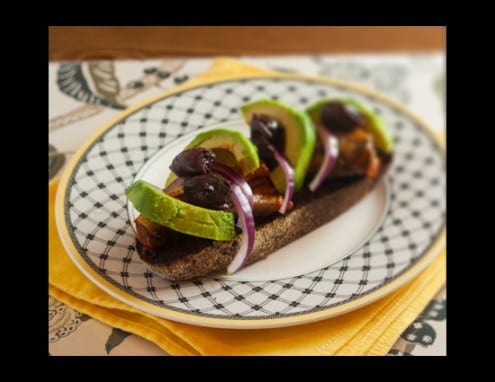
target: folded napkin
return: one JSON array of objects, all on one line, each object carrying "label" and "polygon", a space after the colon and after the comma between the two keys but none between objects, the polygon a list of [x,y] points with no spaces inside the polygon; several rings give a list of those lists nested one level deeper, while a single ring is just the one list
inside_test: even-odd
[{"label": "folded napkin", "polygon": [[[60,301],[109,325],[128,331],[152,341],[168,353],[174,355],[385,355],[400,335],[425,307],[446,281],[446,257],[445,248],[423,272],[407,284],[385,297],[356,311],[314,323],[278,329],[240,330],[207,328],[174,322],[147,314],[117,300],[97,287],[78,270],[66,253],[58,236],[54,214],[54,202],[58,180],[49,183],[49,293]],[[207,80],[240,76],[244,74],[267,73],[264,69],[256,68],[231,59],[216,59],[209,71],[188,82],[198,85]]]}]

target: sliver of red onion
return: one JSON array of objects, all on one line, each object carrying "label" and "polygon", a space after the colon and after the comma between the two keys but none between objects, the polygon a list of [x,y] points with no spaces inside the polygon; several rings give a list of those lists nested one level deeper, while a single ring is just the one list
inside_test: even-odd
[{"label": "sliver of red onion", "polygon": [[247,198],[252,208],[254,202],[253,198],[253,194],[252,190],[247,181],[242,178],[237,172],[230,167],[221,163],[215,162],[212,167],[212,170],[225,178],[231,183],[237,184],[241,189],[244,194]]},{"label": "sliver of red onion", "polygon": [[230,182],[231,186],[231,198],[238,215],[238,219],[241,225],[242,231],[242,235],[241,244],[237,253],[232,261],[227,268],[227,274],[232,274],[238,271],[246,262],[250,256],[254,245],[255,233],[255,224],[252,207],[251,206],[248,199],[239,185],[234,182]]},{"label": "sliver of red onion", "polygon": [[287,158],[274,147],[271,145],[268,146],[274,155],[284,174],[286,185],[284,199],[281,206],[279,210],[280,213],[285,214],[294,192],[294,184],[295,186],[294,177],[294,170],[291,165],[288,161]]},{"label": "sliver of red onion", "polygon": [[325,151],[323,160],[317,173],[309,185],[309,189],[313,192],[316,191],[321,184],[328,176],[335,166],[339,152],[338,140],[329,130],[322,126],[318,124],[317,130],[324,145],[324,149]]}]

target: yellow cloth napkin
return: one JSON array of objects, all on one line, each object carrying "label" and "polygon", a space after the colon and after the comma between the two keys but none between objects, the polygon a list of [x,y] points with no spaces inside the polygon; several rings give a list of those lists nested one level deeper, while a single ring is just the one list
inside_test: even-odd
[{"label": "yellow cloth napkin", "polygon": [[[407,284],[389,295],[358,310],[333,318],[305,325],[275,329],[241,330],[207,328],[179,323],[156,317],[135,309],[117,300],[104,292],[87,279],[75,266],[66,253],[60,241],[56,227],[54,213],[54,202],[58,180],[49,183],[49,293],[62,302],[107,324],[136,334],[154,342],[171,355],[385,355],[402,332],[416,318],[445,282],[446,274],[446,258],[445,249],[422,273]],[[267,71],[250,66],[231,59],[217,59],[207,73],[190,81],[199,84],[206,79],[255,73],[266,73]]]}]

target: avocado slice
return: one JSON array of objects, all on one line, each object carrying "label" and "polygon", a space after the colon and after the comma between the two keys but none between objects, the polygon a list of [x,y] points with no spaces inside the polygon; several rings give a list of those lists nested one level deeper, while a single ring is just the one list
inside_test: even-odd
[{"label": "avocado slice", "polygon": [[310,106],[305,112],[309,115],[314,123],[317,124],[321,123],[320,114],[321,107],[325,104],[331,101],[337,101],[353,107],[366,119],[367,123],[365,127],[369,130],[373,137],[374,143],[377,148],[387,154],[391,153],[393,150],[393,142],[392,137],[384,122],[383,118],[377,114],[368,106],[363,104],[355,99],[343,97],[337,97],[330,99],[323,99]]},{"label": "avocado slice", "polygon": [[[284,154],[294,168],[295,176],[295,191],[297,191],[302,187],[306,173],[308,167],[312,156],[315,145],[315,128],[310,118],[306,114],[283,103],[275,100],[267,99],[261,99],[242,106],[241,111],[244,117],[245,121],[249,124],[252,118],[253,114],[265,114],[277,120],[285,129],[285,136],[286,138]],[[271,178],[278,191],[282,193],[285,191],[285,179],[281,168],[278,165],[271,174]]]},{"label": "avocado slice", "polygon": [[221,128],[218,128],[198,134],[184,149],[188,149],[200,146],[212,150],[223,150],[224,152],[217,158],[220,160],[225,157],[225,151],[232,154],[243,173],[245,175],[253,171],[258,168],[260,164],[256,146],[247,138],[243,134],[239,132]]},{"label": "avocado slice", "polygon": [[234,215],[229,212],[207,209],[189,204],[168,195],[146,181],[138,180],[126,189],[126,194],[128,198],[139,212],[147,218],[159,224],[185,234],[215,240],[221,240],[225,241],[233,239],[235,235],[235,228]]}]

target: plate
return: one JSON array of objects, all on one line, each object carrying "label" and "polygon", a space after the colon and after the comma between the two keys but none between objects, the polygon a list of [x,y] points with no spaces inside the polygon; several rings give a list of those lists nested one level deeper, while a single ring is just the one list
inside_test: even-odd
[{"label": "plate", "polygon": [[[55,210],[60,237],[71,259],[89,279],[112,296],[136,308],[160,317],[203,326],[244,329],[277,327],[302,324],[338,315],[365,305],[391,292],[419,273],[437,255],[445,240],[445,158],[441,147],[424,122],[400,104],[382,95],[357,85],[335,80],[285,74],[275,75],[258,75],[212,82],[199,86],[183,86],[155,97],[122,113],[94,134],[74,156],[60,181]],[[231,278],[216,276],[181,282],[167,281],[153,275],[140,260],[134,248],[134,231],[128,215],[125,188],[137,177],[157,176],[157,167],[151,163],[162,160],[200,130],[217,125],[240,129],[238,108],[242,104],[263,97],[273,98],[302,109],[318,99],[332,96],[350,96],[369,105],[384,118],[392,133],[396,144],[393,164],[383,184],[356,206],[341,217],[358,212],[354,220],[368,220],[368,224],[358,236],[343,223],[333,225],[342,230],[338,241],[349,246],[337,250],[320,241],[321,237],[316,231],[259,263],[273,264],[263,272],[255,264]],[[284,252],[289,257],[296,252],[313,259],[295,273],[287,267],[281,270],[277,267]],[[332,222],[321,229],[331,231]],[[367,201],[369,206],[359,211]]]}]

